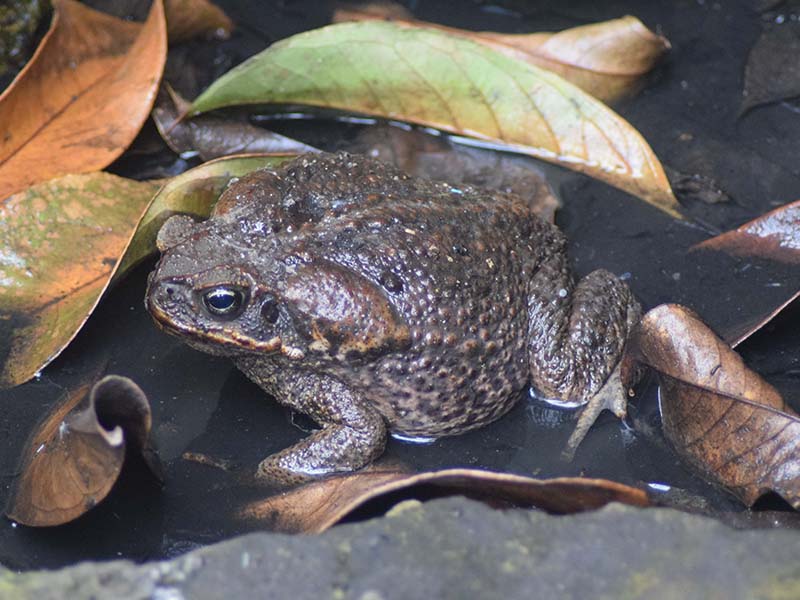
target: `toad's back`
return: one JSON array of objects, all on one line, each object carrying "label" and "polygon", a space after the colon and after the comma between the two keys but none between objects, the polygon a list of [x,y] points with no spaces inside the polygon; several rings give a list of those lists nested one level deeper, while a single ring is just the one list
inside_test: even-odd
[{"label": "toad's back", "polygon": [[[358,389],[366,389],[391,427],[408,435],[432,436],[463,431],[492,420],[509,409],[530,378],[526,345],[528,286],[539,263],[550,254],[564,251],[564,240],[559,230],[535,216],[530,204],[519,197],[406,177],[388,166],[389,173],[376,173],[376,163],[368,161],[366,171],[359,171],[360,161],[351,161],[350,169],[320,169],[318,164],[291,174],[281,195],[294,210],[293,226],[283,230],[282,255],[327,262],[360,275],[378,286],[409,330],[409,343],[379,356],[347,356],[330,347],[325,356],[318,357],[318,368]],[[369,312],[364,319],[379,318]]]}]

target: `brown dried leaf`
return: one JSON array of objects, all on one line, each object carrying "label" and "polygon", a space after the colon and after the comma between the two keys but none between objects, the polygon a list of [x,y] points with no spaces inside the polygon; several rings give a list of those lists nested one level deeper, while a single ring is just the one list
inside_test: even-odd
[{"label": "brown dried leaf", "polygon": [[120,155],[135,137],[148,115],[157,91],[166,56],[166,31],[161,0],[154,0],[148,19],[143,25],[127,22],[90,9],[75,0],[53,0],[55,11],[52,25],[33,57],[0,98],[0,121],[9,127],[0,137],[0,200],[33,184],[68,173],[82,173],[102,169]]},{"label": "brown dried leaf", "polygon": [[166,93],[160,93],[152,114],[159,133],[172,150],[181,155],[188,152],[197,152],[203,161],[236,154],[275,153],[298,154],[317,151],[317,149],[298,141],[244,122],[215,116],[201,116],[189,119],[182,119],[189,104],[167,85]]},{"label": "brown dried leaf", "polygon": [[150,445],[151,412],[146,396],[136,384],[128,378],[111,375],[105,377],[93,386],[88,383],[71,392],[32,435],[23,454],[22,467],[6,509],[7,516],[17,522],[31,526],[50,526],[63,524],[79,517],[105,498],[121,472],[127,446],[142,453],[151,469],[160,478],[161,472],[157,457]]},{"label": "brown dried leaf", "polygon": [[667,39],[650,31],[639,19],[629,16],[589,25],[572,28],[557,33],[507,34],[492,32],[474,32],[430,23],[416,19],[402,7],[391,2],[376,2],[363,5],[342,4],[334,11],[333,22],[376,20],[387,20],[411,26],[432,28],[479,42],[515,59],[522,60],[554,72],[600,100],[612,102],[634,91],[642,75],[650,71],[670,47]]},{"label": "brown dried leaf", "polygon": [[706,476],[724,486],[746,503],[751,504],[768,491],[775,491],[796,508],[800,507],[800,417],[788,408],[778,392],[757,374],[746,367],[740,357],[700,321],[699,317],[687,308],[677,305],[661,305],[648,312],[643,319],[636,344],[640,360],[657,371],[661,387],[661,410],[665,434],[679,454]]},{"label": "brown dried leaf", "polygon": [[269,521],[271,530],[299,533],[319,533],[329,528],[366,503],[377,498],[392,495],[392,501],[413,498],[422,488],[431,489],[434,496],[464,495],[496,506],[501,504],[520,507],[537,507],[553,513],[572,513],[595,509],[614,501],[642,507],[649,505],[646,493],[642,490],[606,480],[581,478],[561,478],[541,480],[516,475],[469,469],[452,469],[418,474],[376,469],[316,481],[268,499],[249,504],[242,509],[239,516],[248,520]]},{"label": "brown dried leaf", "polygon": [[[736,229],[722,234],[696,245],[693,249],[704,249],[722,251],[733,255],[764,258],[786,263],[800,265],[800,199],[778,208],[747,223]],[[800,286],[800,277],[797,285]]]},{"label": "brown dried leaf", "polygon": [[164,7],[168,29],[168,35],[170,44],[179,43],[203,35],[220,39],[228,39],[234,27],[233,23],[223,10],[208,0],[165,0]]}]

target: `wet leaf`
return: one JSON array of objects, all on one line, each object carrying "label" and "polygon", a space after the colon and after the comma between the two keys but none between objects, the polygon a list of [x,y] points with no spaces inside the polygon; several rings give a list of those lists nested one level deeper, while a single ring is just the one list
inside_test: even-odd
[{"label": "wet leaf", "polygon": [[0,283],[4,292],[0,295],[0,386],[8,387],[25,382],[51,361],[73,338],[97,303],[134,229],[136,223],[157,187],[152,184],[128,180],[104,173],[69,175],[40,184],[12,196],[0,205]]},{"label": "wet leaf", "polygon": [[0,97],[0,122],[11,125],[0,138],[0,200],[33,184],[68,173],[82,173],[101,169],[118,157],[135,137],[148,115],[157,91],[166,55],[166,34],[161,0],[155,0],[145,25],[127,22],[90,9],[73,0],[54,0],[55,13],[52,25],[33,57],[7,90]]},{"label": "wet leaf", "polygon": [[164,0],[164,7],[168,29],[169,43],[179,43],[202,35],[219,39],[228,39],[234,26],[232,21],[223,10],[208,0]]},{"label": "wet leaf", "polygon": [[297,154],[316,151],[316,149],[303,143],[245,122],[220,117],[204,116],[178,121],[188,105],[177,93],[167,86],[167,93],[161,93],[153,110],[153,118],[162,137],[172,150],[181,155],[196,152],[205,161],[227,155],[249,153],[292,153]]},{"label": "wet leaf", "polygon": [[606,106],[554,74],[463,38],[428,29],[403,27],[385,21],[339,24],[293,36],[252,57],[220,78],[195,100],[191,109],[196,113],[238,104],[303,104],[358,112],[391,119],[408,121],[492,142],[587,174],[638,196],[676,217],[680,215],[662,167],[642,136]]},{"label": "wet leaf", "polygon": [[740,357],[700,321],[699,317],[687,308],[677,305],[662,305],[646,313],[636,343],[640,359],[658,372],[661,389],[661,409],[664,432],[677,452],[707,477],[725,487],[747,504],[751,504],[768,491],[775,491],[796,508],[800,508],[800,417],[788,408],[778,392],[757,374],[746,367]]},{"label": "wet leaf", "polygon": [[778,101],[800,95],[800,65],[796,59],[800,52],[800,23],[788,19],[783,23],[770,26],[764,29],[749,53],[745,69],[743,97],[740,114],[744,114],[752,108],[760,105]]},{"label": "wet leaf", "polygon": [[401,6],[388,2],[380,2],[363,5],[343,5],[334,12],[333,22],[376,20],[391,20],[399,24],[420,27],[428,27],[476,41],[510,57],[527,62],[555,73],[602,101],[612,102],[634,91],[644,74],[650,71],[670,47],[667,39],[652,32],[636,17],[628,16],[599,23],[572,28],[556,33],[507,34],[492,32],[474,32],[417,20]]},{"label": "wet leaf", "polygon": [[6,510],[7,516],[17,522],[31,526],[55,526],[76,519],[105,498],[116,481],[121,471],[127,447],[142,453],[146,462],[157,477],[161,477],[160,463],[150,443],[151,413],[147,398],[139,387],[128,378],[112,375],[103,378],[93,386],[88,382],[69,394],[32,435],[23,453],[22,467]]},{"label": "wet leaf", "polygon": [[393,470],[376,469],[316,481],[263,501],[251,503],[241,511],[240,516],[247,520],[269,521],[271,529],[288,532],[319,533],[329,528],[371,500],[390,497],[394,503],[425,493],[425,497],[459,495],[481,500],[495,506],[537,507],[553,513],[572,513],[595,509],[614,501],[643,507],[648,505],[647,494],[642,490],[606,480],[582,478],[561,478],[540,480],[516,475],[469,469],[454,469],[416,474]]},{"label": "wet leaf", "polygon": [[[737,256],[758,257],[791,264],[800,264],[800,199],[769,212],[749,222],[734,230],[722,234],[698,244],[694,249],[702,249],[722,251]],[[800,278],[797,285],[800,286]]]}]

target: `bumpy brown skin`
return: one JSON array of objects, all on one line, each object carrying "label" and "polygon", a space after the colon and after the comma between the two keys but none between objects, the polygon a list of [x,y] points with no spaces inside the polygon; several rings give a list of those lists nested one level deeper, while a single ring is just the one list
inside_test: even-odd
[{"label": "bumpy brown skin", "polygon": [[[276,171],[262,170],[242,178],[224,193],[209,221],[196,224],[186,217],[173,217],[158,234],[163,256],[151,278],[146,303],[160,325],[203,351],[230,356],[246,375],[284,404],[311,416],[323,427],[305,440],[261,462],[259,475],[286,481],[363,467],[382,453],[388,429],[411,437],[455,435],[491,422],[508,411],[529,383],[548,397],[585,402],[601,388],[618,362],[630,328],[638,318],[639,308],[626,286],[607,271],[595,271],[576,285],[567,264],[564,236],[557,228],[537,218],[526,201],[516,196],[412,178],[387,165],[363,157],[319,154],[302,156]],[[222,285],[233,286],[246,296],[236,314],[215,317],[203,302],[203,293]]]}]

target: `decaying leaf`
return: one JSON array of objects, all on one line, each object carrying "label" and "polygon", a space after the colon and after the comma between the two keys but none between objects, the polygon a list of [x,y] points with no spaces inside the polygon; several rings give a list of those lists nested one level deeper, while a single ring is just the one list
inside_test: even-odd
[{"label": "decaying leaf", "polygon": [[0,200],[35,183],[69,173],[83,173],[101,169],[118,157],[131,142],[148,116],[157,91],[166,55],[166,33],[161,0],[154,1],[147,21],[142,25],[121,20],[90,9],[75,0],[53,0],[55,11],[52,25],[33,57],[0,98],[0,122],[6,125],[0,139]]},{"label": "decaying leaf", "polygon": [[40,184],[12,196],[0,205],[0,279],[3,291],[0,297],[0,387],[11,387],[29,379],[51,361],[71,340],[86,320],[101,296],[142,212],[157,189],[153,184],[128,180],[104,173],[69,175]]},{"label": "decaying leaf", "polygon": [[504,147],[580,171],[640,197],[676,217],[680,216],[661,164],[639,133],[606,106],[556,75],[466,39],[426,28],[402,27],[392,23],[376,21],[333,25],[293,36],[252,57],[217,80],[191,104],[194,114],[237,104],[302,104],[345,110],[416,123],[496,143]]},{"label": "decaying leaf", "polygon": [[455,185],[464,184],[514,193],[528,200],[541,218],[553,222],[556,211],[560,204],[544,175],[533,160],[528,157],[503,153],[451,143],[446,136],[431,136],[416,128],[409,129],[378,123],[367,128],[347,147],[348,151],[365,154],[396,166],[406,172],[423,178],[445,181]]},{"label": "decaying leaf", "polygon": [[778,392],[757,374],[746,367],[741,358],[720,339],[690,309],[677,305],[661,305],[648,312],[643,319],[637,342],[639,358],[658,373],[661,389],[661,409],[664,432],[678,453],[707,477],[727,488],[746,503],[751,504],[767,491],[775,491],[796,508],[800,508],[800,417],[788,408]]},{"label": "decaying leaf", "polygon": [[147,398],[138,386],[128,378],[110,375],[93,385],[87,383],[68,395],[31,436],[23,454],[22,467],[6,510],[7,516],[17,522],[31,526],[50,526],[63,524],[79,517],[105,498],[118,478],[125,458],[126,447],[141,453],[156,476],[161,477],[160,463],[150,444],[151,413]]},{"label": "decaying leaf", "polygon": [[[800,265],[800,199],[769,212],[749,222],[734,230],[727,232],[698,244],[694,249],[706,249],[723,251],[733,255],[764,258],[781,262]],[[800,277],[797,284],[800,286]]]},{"label": "decaying leaf", "polygon": [[248,153],[290,153],[297,154],[316,151],[316,149],[298,141],[253,125],[247,122],[212,116],[201,116],[189,119],[179,120],[189,104],[167,85],[166,93],[160,93],[153,111],[153,118],[162,137],[172,150],[181,155],[190,152],[196,152],[204,162],[223,156]]},{"label": "decaying leaf", "polygon": [[168,29],[169,43],[179,43],[203,35],[220,39],[227,39],[234,27],[233,23],[223,10],[208,0],[164,0],[164,7]]},{"label": "decaying leaf", "polygon": [[362,5],[343,4],[334,11],[333,22],[376,20],[389,20],[402,25],[432,28],[478,42],[506,55],[554,72],[602,101],[613,102],[634,90],[643,75],[650,71],[670,47],[667,39],[652,32],[636,17],[628,16],[599,23],[577,27],[555,33],[510,34],[468,31],[417,20],[401,6],[391,2],[378,2]]},{"label": "decaying leaf", "polygon": [[298,533],[319,533],[329,528],[371,500],[391,495],[393,502],[415,497],[427,489],[426,497],[460,495],[484,501],[493,506],[538,507],[552,513],[566,514],[595,509],[614,501],[642,507],[649,505],[646,493],[639,489],[603,479],[573,478],[535,479],[517,475],[470,469],[452,469],[418,474],[374,468],[366,471],[331,477],[305,485],[282,494],[245,506],[239,516],[244,519],[270,522],[270,530]]},{"label": "decaying leaf", "polygon": [[762,33],[749,53],[745,69],[743,97],[740,115],[759,105],[778,101],[800,95],[800,66],[796,59],[800,52],[800,24],[787,18],[784,23],[768,26]]}]

